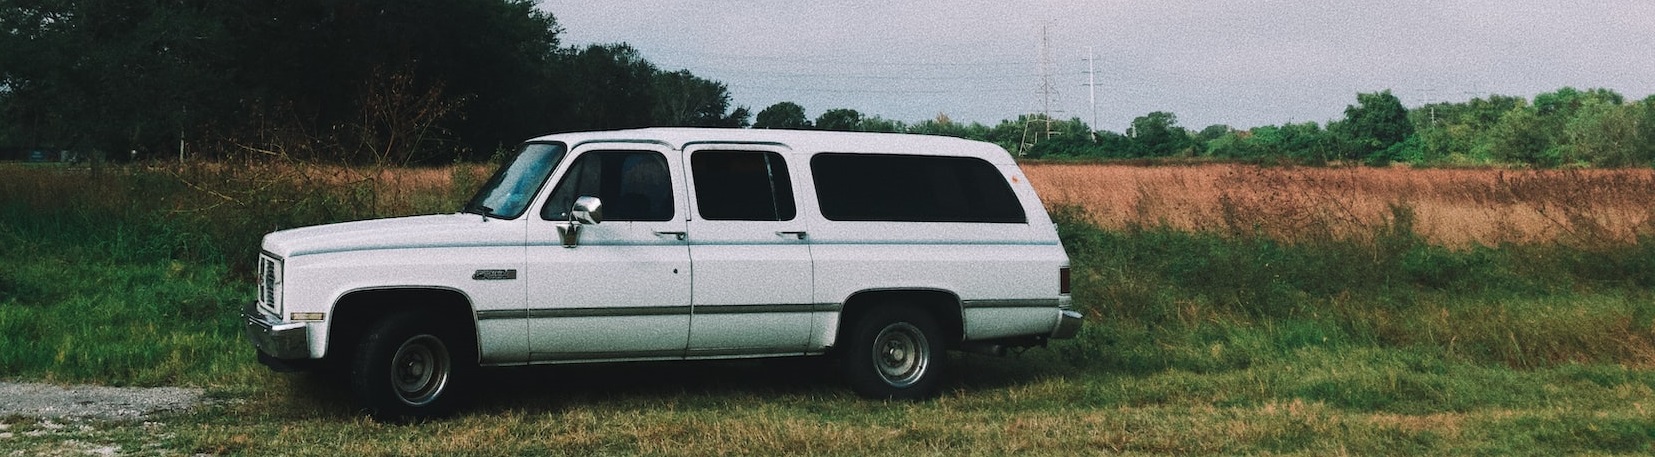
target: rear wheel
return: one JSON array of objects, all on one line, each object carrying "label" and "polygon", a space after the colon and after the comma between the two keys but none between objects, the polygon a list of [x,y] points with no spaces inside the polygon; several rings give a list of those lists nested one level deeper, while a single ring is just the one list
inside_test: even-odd
[{"label": "rear wheel", "polygon": [[946,345],[941,336],[940,328],[933,317],[918,309],[903,307],[882,307],[873,309],[853,323],[841,362],[845,377],[854,391],[865,397],[881,399],[919,399],[931,397],[937,392],[946,362]]},{"label": "rear wheel", "polygon": [[351,383],[353,392],[377,419],[392,421],[415,420],[443,415],[452,411],[460,402],[461,387],[470,364],[465,357],[469,352],[463,339],[427,315],[409,313],[393,315],[376,323],[362,338],[351,366]]}]

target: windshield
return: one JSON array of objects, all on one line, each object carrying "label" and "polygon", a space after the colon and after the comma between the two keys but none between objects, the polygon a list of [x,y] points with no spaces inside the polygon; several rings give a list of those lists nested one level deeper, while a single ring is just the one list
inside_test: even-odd
[{"label": "windshield", "polygon": [[514,219],[522,215],[550,174],[564,155],[566,148],[562,143],[529,143],[522,146],[513,156],[511,160],[494,174],[464,208],[464,212],[505,219]]}]

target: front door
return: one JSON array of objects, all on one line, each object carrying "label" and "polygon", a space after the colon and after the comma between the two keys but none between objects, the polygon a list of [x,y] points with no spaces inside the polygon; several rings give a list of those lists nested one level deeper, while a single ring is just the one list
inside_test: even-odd
[{"label": "front door", "polygon": [[[690,324],[691,264],[685,240],[685,202],[674,196],[682,194],[680,159],[672,149],[626,145],[613,148],[587,147],[577,151],[553,185],[543,207],[529,221],[526,274],[531,360],[536,361],[678,358],[684,355]],[[582,195],[600,198],[604,219],[598,224],[581,226],[575,247],[565,247],[556,225],[567,224],[574,200]]]}]

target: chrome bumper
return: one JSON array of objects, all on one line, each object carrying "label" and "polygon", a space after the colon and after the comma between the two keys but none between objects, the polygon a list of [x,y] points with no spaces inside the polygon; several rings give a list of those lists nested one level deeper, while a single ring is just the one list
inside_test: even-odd
[{"label": "chrome bumper", "polygon": [[255,304],[250,303],[243,308],[244,332],[248,340],[262,353],[278,359],[307,359],[312,357],[309,350],[308,329],[306,323],[283,323],[266,316],[258,311]]},{"label": "chrome bumper", "polygon": [[1077,334],[1083,323],[1083,315],[1076,311],[1065,309],[1061,309],[1058,324],[1050,337],[1052,339],[1068,339],[1072,338]]}]

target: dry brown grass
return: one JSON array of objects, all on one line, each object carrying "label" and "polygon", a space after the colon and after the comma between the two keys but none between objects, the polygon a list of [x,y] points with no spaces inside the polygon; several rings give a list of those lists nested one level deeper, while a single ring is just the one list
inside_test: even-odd
[{"label": "dry brown grass", "polygon": [[1280,168],[1227,164],[1168,167],[1147,167],[1122,165],[1029,163],[1021,166],[1048,205],[1079,205],[1102,227],[1163,226],[1195,231],[1257,233],[1287,240],[1318,236],[1359,237],[1388,222],[1393,206],[1402,205],[1414,210],[1414,230],[1432,243],[1453,247],[1558,241],[1592,245],[1635,242],[1637,236],[1655,233],[1655,169],[1543,171],[1480,169],[1344,168]]}]

